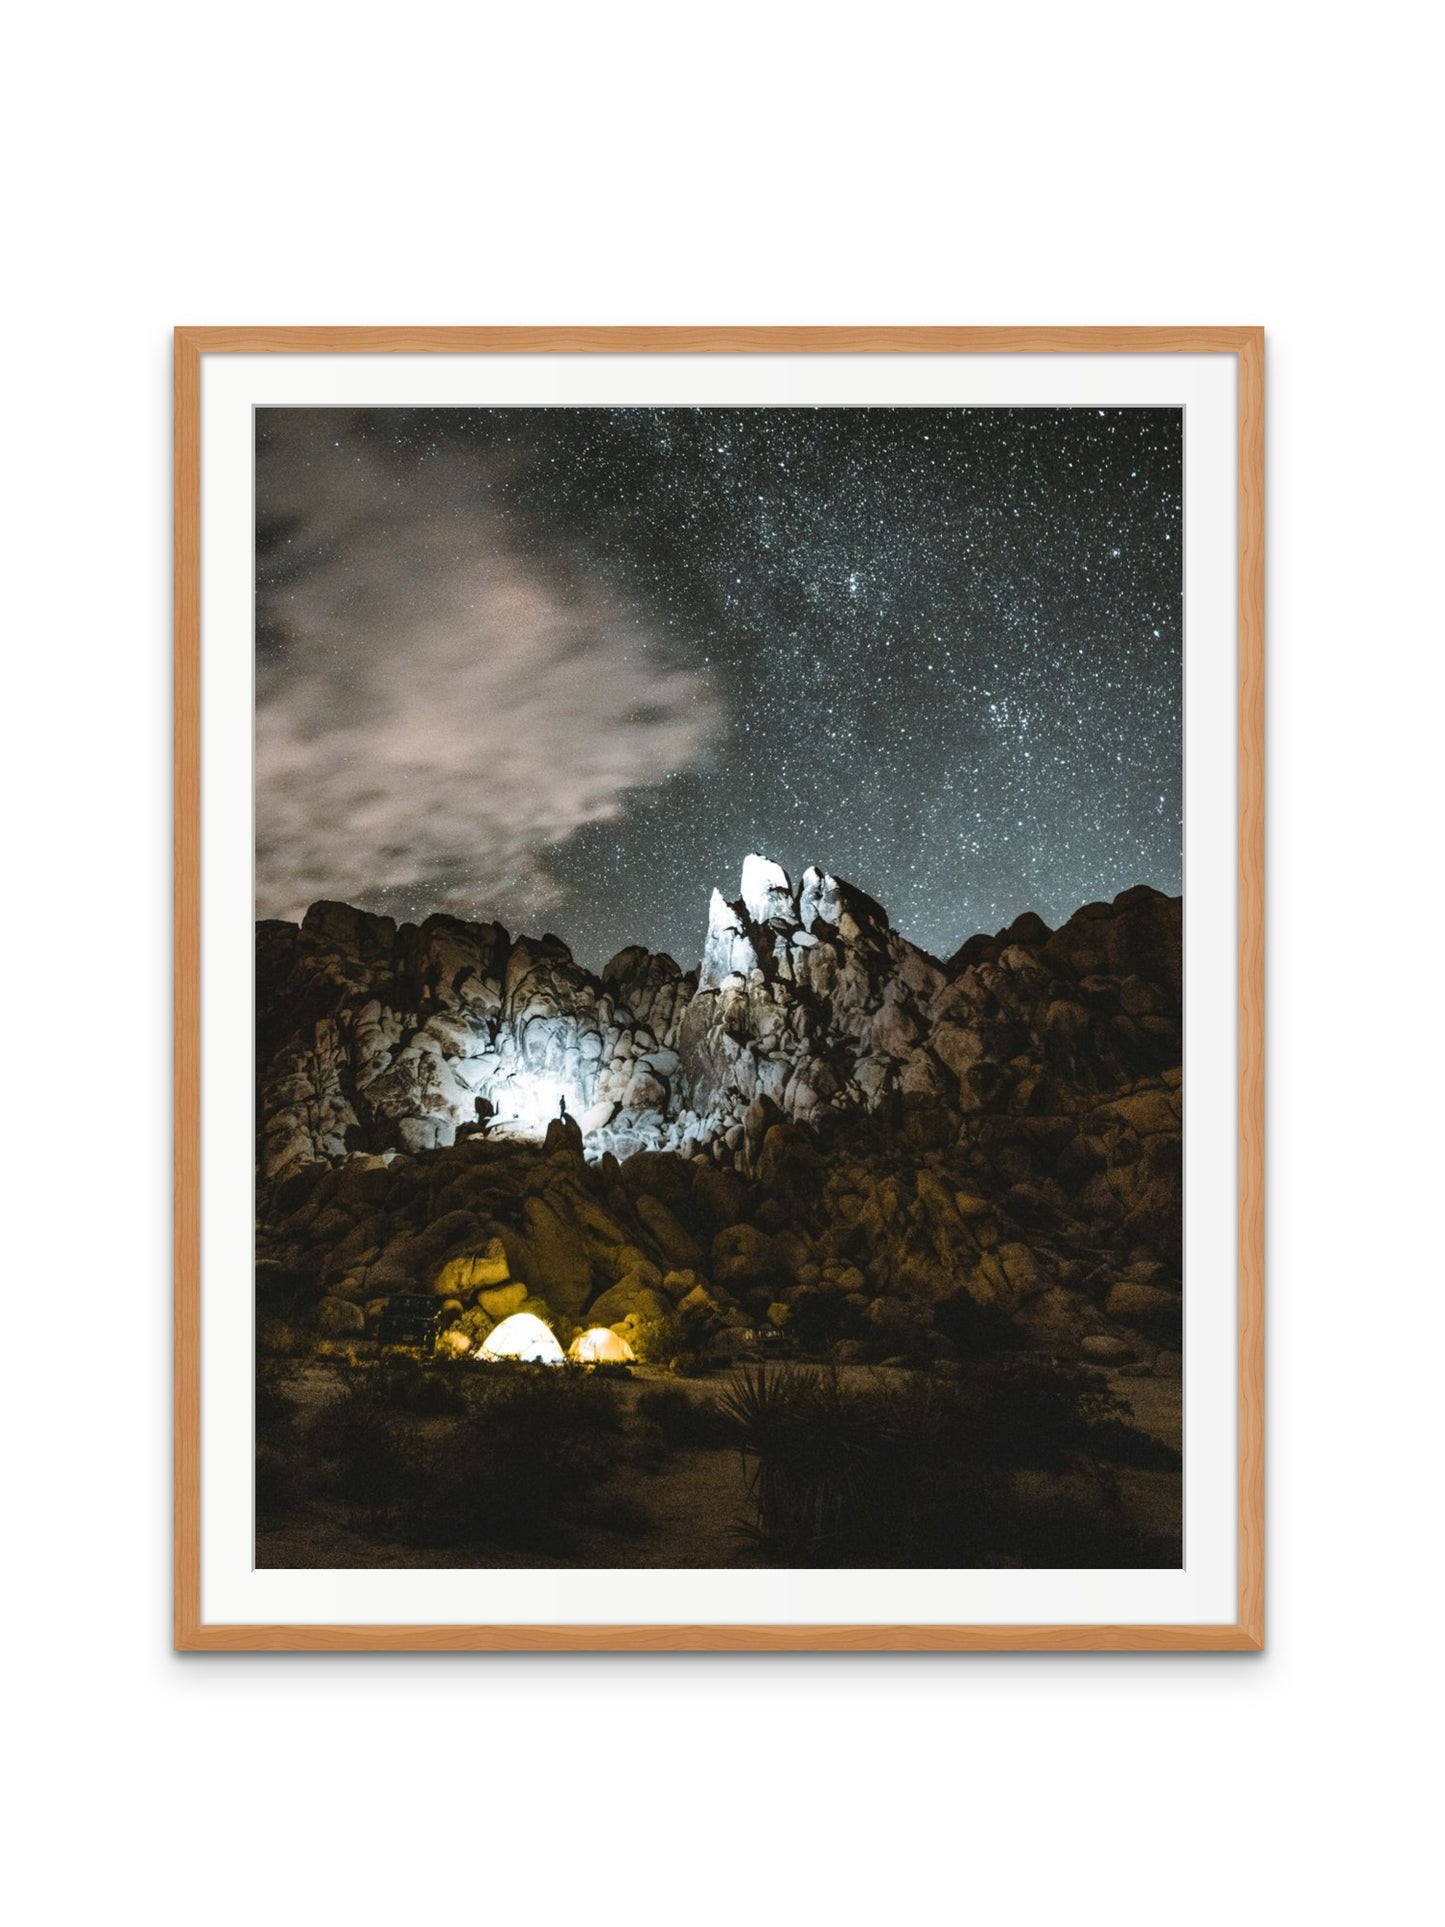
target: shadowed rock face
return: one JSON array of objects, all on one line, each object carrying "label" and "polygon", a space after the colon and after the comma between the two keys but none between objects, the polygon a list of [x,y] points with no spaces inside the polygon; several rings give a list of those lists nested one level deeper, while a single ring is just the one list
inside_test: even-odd
[{"label": "shadowed rock face", "polygon": [[[315,904],[302,924],[257,926],[259,1243],[262,1264],[324,1293],[332,1324],[396,1290],[433,1290],[461,1305],[518,1278],[554,1316],[653,1327],[692,1316],[717,1327],[771,1318],[877,1347],[908,1331],[944,1345],[958,1297],[1046,1346],[1170,1357],[1179,1337],[1181,902],[1142,888],[1082,909],[1054,932],[1032,915],[940,962],[899,937],[873,899],[812,867],[796,888],[778,865],[750,856],[735,902],[713,893],[700,972],[634,946],[591,975],[556,937],[526,938],[440,916],[410,927],[335,904]],[[475,1142],[479,1107],[494,1118],[490,1143]]]}]

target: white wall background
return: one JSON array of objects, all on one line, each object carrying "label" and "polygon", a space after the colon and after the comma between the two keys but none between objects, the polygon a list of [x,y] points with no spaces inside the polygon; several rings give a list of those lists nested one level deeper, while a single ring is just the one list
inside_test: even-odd
[{"label": "white wall background", "polygon": [[[1431,14],[1422,6],[1041,4],[1022,10],[839,4],[419,6],[276,4],[220,11],[152,4],[26,10],[8,29],[4,406],[6,915],[6,1690],[18,1920],[386,1923],[436,1915],[657,1919],[1400,1920],[1418,1912],[1434,1803],[1438,1499],[1430,1480],[1439,1356],[1437,942],[1440,343],[1425,288],[1439,257]],[[578,321],[1261,321],[1270,329],[1271,971],[1270,1651],[1262,1658],[175,1659],[169,1652],[168,942],[169,328],[173,322]],[[487,1850],[516,1827],[522,1865]],[[622,1877],[590,1874],[619,1845]]]}]

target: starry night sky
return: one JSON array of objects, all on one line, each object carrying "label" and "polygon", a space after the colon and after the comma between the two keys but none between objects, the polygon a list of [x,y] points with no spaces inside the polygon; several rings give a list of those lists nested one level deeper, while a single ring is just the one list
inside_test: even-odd
[{"label": "starry night sky", "polygon": [[257,914],[296,917],[322,896],[416,920],[436,909],[561,934],[592,968],[632,941],[698,961],[712,884],[735,896],[742,856],[756,848],[797,873],[813,860],[879,898],[902,933],[939,955],[1031,908],[1053,925],[1081,904],[1137,883],[1181,889],[1182,413],[1165,409],[260,409],[257,413]]}]

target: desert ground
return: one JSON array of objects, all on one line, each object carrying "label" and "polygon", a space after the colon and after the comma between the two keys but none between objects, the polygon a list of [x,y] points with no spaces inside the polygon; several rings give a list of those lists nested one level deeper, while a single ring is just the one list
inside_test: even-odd
[{"label": "desert ground", "polygon": [[[388,1369],[352,1351],[269,1362],[259,1406],[257,1566],[276,1568],[596,1567],[710,1568],[839,1563],[825,1543],[800,1556],[762,1531],[755,1485],[759,1462],[719,1410],[739,1381],[737,1372],[683,1379],[648,1365],[598,1372],[403,1360],[394,1393],[396,1434],[422,1465],[448,1465],[465,1452],[477,1398],[491,1397],[499,1382],[594,1407],[603,1454],[571,1480],[564,1462],[550,1478],[533,1464],[516,1479],[518,1510],[417,1527],[330,1462],[337,1411],[369,1397]],[[1128,1564],[1177,1565],[1181,1547],[1181,1379],[1100,1371],[1087,1373],[1088,1396],[1118,1403],[1100,1451],[1069,1449],[1052,1463],[1000,1467],[1000,1494],[1006,1514],[1072,1516],[1101,1549],[1123,1544]],[[768,1362],[743,1369],[772,1388],[823,1372],[845,1399],[914,1395],[916,1374],[900,1367],[822,1367]],[[1007,1531],[975,1561],[990,1566],[1040,1562],[1010,1550]],[[264,1476],[267,1452],[286,1468],[279,1481]],[[1099,1563],[1074,1547],[1070,1563]]]}]

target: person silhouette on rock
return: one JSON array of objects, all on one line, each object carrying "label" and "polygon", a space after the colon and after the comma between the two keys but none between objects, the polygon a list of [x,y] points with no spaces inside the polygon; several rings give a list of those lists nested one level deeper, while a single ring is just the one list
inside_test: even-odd
[{"label": "person silhouette on rock", "polygon": [[559,1116],[560,1120],[565,1122],[569,1120],[569,1114],[566,1101],[565,1094],[559,1099]]}]

